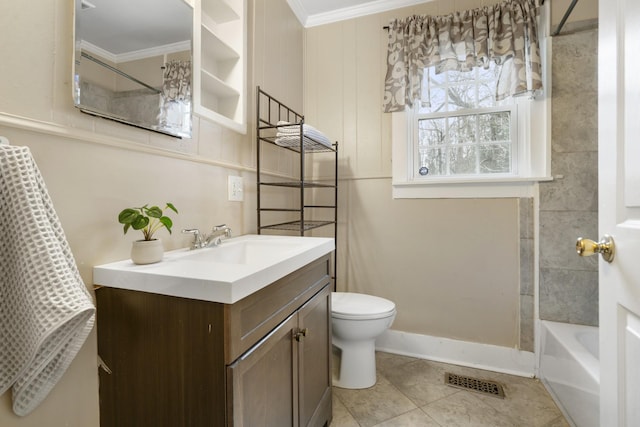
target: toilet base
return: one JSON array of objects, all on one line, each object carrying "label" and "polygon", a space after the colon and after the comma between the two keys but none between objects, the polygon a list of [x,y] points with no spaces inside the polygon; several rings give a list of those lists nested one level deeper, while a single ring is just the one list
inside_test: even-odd
[{"label": "toilet base", "polygon": [[370,388],[376,384],[375,340],[354,342],[351,342],[346,346],[334,337],[333,343],[341,352],[339,365],[337,367],[337,374],[333,378],[333,385],[340,388],[353,389],[359,389]]}]

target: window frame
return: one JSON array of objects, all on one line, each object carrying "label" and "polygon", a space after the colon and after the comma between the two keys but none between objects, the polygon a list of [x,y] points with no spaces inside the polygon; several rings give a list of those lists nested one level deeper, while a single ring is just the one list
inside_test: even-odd
[{"label": "window frame", "polygon": [[517,151],[512,158],[518,165],[510,175],[503,174],[497,175],[492,174],[453,176],[435,176],[425,179],[417,179],[415,173],[413,148],[417,137],[417,115],[415,110],[391,113],[392,153],[392,188],[393,198],[491,198],[514,197],[534,197],[536,182],[551,180],[550,171],[550,105],[548,91],[537,99],[530,99],[523,97],[515,98],[514,106],[517,110]]},{"label": "window frame", "polygon": [[[518,156],[520,150],[518,148],[519,140],[523,137],[518,134],[519,125],[518,120],[518,106],[515,102],[507,105],[466,109],[434,113],[419,113],[419,107],[415,107],[411,114],[410,122],[411,130],[412,146],[409,154],[410,158],[409,161],[413,165],[410,169],[409,174],[412,180],[428,182],[440,178],[448,180],[451,179],[481,179],[485,177],[499,178],[505,178],[517,176],[518,167],[520,162]],[[424,120],[479,115],[500,112],[510,112],[510,172],[487,174],[480,173],[466,174],[433,175],[420,176],[418,170],[421,165],[420,156],[419,121]],[[464,146],[467,144],[447,144],[446,147],[451,148],[457,146]]]}]

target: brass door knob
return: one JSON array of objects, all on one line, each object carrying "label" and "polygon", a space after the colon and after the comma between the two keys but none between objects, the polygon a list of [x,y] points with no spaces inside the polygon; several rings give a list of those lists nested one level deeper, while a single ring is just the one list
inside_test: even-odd
[{"label": "brass door knob", "polygon": [[576,250],[579,256],[590,256],[597,253],[601,254],[604,260],[611,263],[614,258],[615,252],[615,244],[613,239],[610,235],[606,235],[598,242],[580,237],[576,243]]}]

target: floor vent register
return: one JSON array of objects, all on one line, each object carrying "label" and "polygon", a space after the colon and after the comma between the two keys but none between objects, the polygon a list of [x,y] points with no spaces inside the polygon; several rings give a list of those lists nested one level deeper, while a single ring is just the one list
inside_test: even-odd
[{"label": "floor vent register", "polygon": [[480,393],[504,399],[505,395],[502,385],[496,382],[465,376],[449,373],[445,373],[445,384],[457,388]]}]

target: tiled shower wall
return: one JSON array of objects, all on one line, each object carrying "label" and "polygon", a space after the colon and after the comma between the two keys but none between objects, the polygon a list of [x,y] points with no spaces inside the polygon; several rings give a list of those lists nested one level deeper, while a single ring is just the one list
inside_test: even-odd
[{"label": "tiled shower wall", "polygon": [[160,95],[152,93],[148,90],[144,89],[116,92],[111,91],[99,85],[84,81],[82,81],[80,91],[82,104],[104,112],[108,112],[120,117],[126,117],[136,123],[140,123],[153,124],[158,122],[158,116],[160,112]]},{"label": "tiled shower wall", "polygon": [[566,28],[562,34],[553,38],[552,81],[552,153],[551,168],[554,181],[540,184],[540,264],[539,311],[541,319],[594,326],[598,325],[598,261],[596,257],[582,258],[576,255],[575,243],[578,236],[598,240],[597,124],[597,51],[598,41],[597,22],[582,22]]}]

